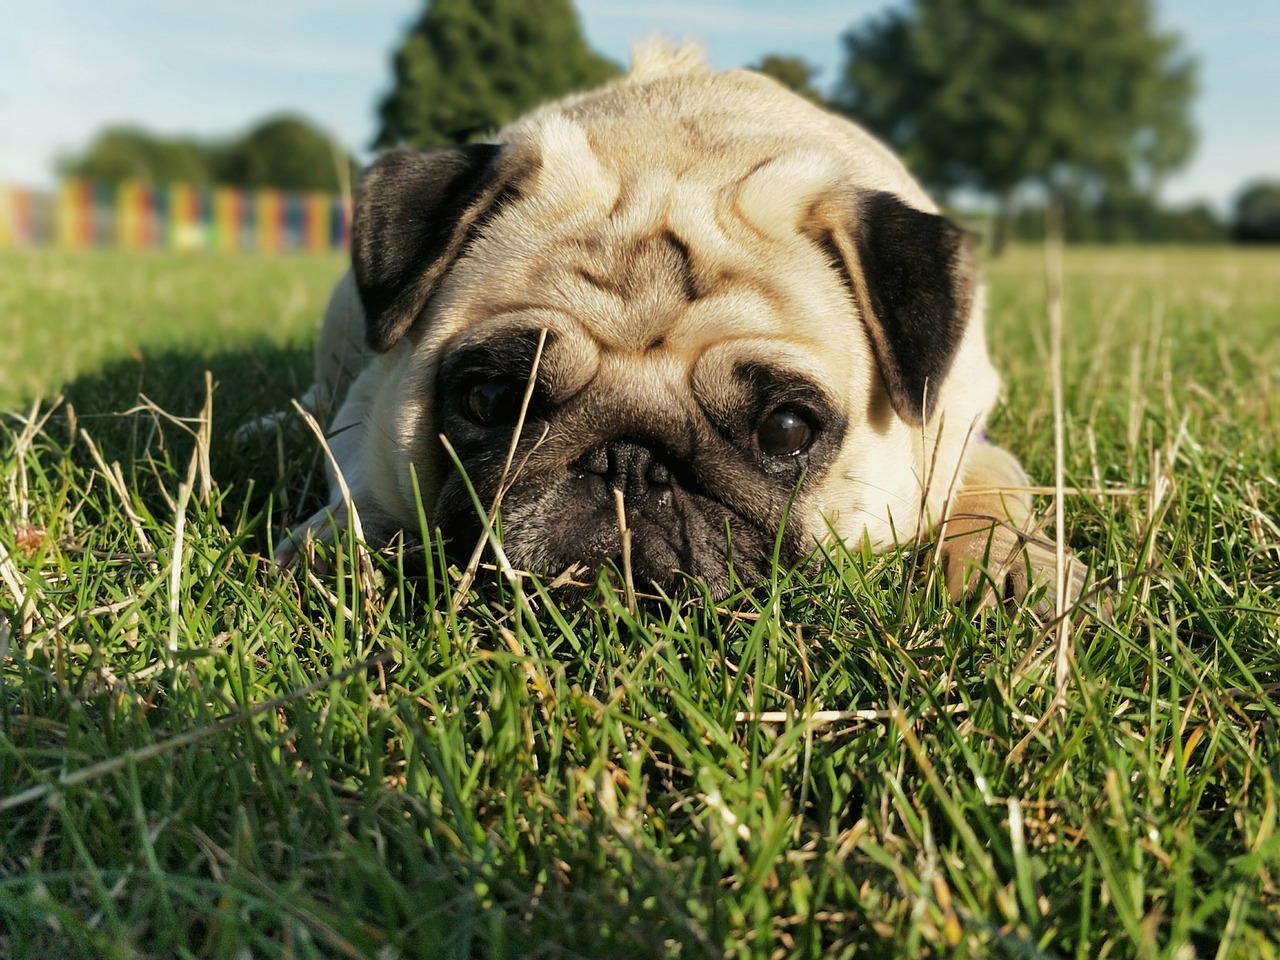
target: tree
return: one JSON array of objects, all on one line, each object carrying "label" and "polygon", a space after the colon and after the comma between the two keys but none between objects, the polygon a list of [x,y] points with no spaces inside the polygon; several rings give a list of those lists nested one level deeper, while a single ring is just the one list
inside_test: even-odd
[{"label": "tree", "polygon": [[337,192],[350,182],[353,160],[330,136],[301,118],[283,115],[262,121],[244,135],[211,150],[211,164],[216,181],[226,185],[252,188],[271,187],[283,189]]},{"label": "tree", "polygon": [[394,87],[380,104],[381,128],[374,145],[380,148],[403,144],[421,146],[462,142],[504,124],[543,101],[598,84],[619,72],[616,65],[591,51],[584,41],[571,0],[431,0],[393,58]]},{"label": "tree", "polygon": [[206,183],[211,179],[205,151],[196,141],[185,138],[167,138],[155,135],[136,127],[119,126],[106,128],[95,137],[82,155],[62,158],[57,165],[61,174],[82,177],[106,183],[113,183],[132,179],[163,183],[176,181]]},{"label": "tree", "polygon": [[1164,175],[1186,162],[1195,142],[1187,111],[1195,88],[1195,63],[1180,49],[1178,37],[1156,29],[1149,0],[912,0],[906,9],[895,9],[846,34],[848,61],[837,98],[839,106],[903,152],[908,162],[927,183],[944,192],[962,186],[994,197],[997,207],[996,247],[1000,244],[1014,192],[1028,183],[1060,198],[1096,196],[1106,191],[1154,193]]},{"label": "tree", "polygon": [[112,127],[98,134],[82,155],[62,159],[58,165],[60,173],[107,183],[135,179],[158,183],[176,182],[336,192],[350,183],[355,162],[331,137],[299,117],[282,116],[262,121],[242,136],[212,142],[162,136],[134,127]]},{"label": "tree", "polygon": [[799,57],[771,54],[764,57],[759,63],[749,68],[771,77],[790,89],[819,105],[825,105],[824,99],[813,85],[813,78],[817,71],[816,67]]},{"label": "tree", "polygon": [[1280,242],[1280,181],[1270,181],[1262,180],[1248,185],[1236,199],[1232,230],[1237,241],[1275,243]]}]

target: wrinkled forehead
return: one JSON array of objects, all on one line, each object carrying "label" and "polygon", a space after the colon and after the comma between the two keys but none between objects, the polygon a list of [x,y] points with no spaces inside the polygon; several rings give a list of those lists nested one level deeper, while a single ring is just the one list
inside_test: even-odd
[{"label": "wrinkled forehead", "polygon": [[652,123],[609,122],[585,124],[554,114],[514,131],[503,149],[508,167],[525,171],[518,186],[523,218],[540,224],[548,241],[555,243],[578,240],[609,248],[615,256],[627,246],[655,238],[696,249],[704,271],[749,269],[757,265],[743,262],[744,246],[758,253],[761,242],[797,243],[819,200],[845,187],[848,178],[838,156],[795,139],[769,135],[728,139],[718,151],[692,151],[678,124],[669,129]]},{"label": "wrinkled forehead", "polygon": [[735,169],[714,171],[662,162],[661,150],[641,165],[626,153],[601,157],[579,126],[556,117],[540,134],[541,163],[479,233],[468,256],[455,269],[440,334],[452,327],[471,343],[515,329],[544,326],[554,333],[558,351],[571,350],[585,364],[615,355],[689,367],[721,352],[769,354],[834,385],[846,379],[858,360],[856,322],[847,290],[819,243],[804,229],[818,193],[829,188],[833,173],[822,154],[791,151],[775,156],[740,158]]},{"label": "wrinkled forehead", "polygon": [[[799,265],[797,272],[811,275],[792,289],[765,276],[739,273],[690,280],[689,272],[697,272],[697,253],[679,253],[664,239],[651,240],[642,252],[608,262],[607,250],[562,250],[542,265],[528,282],[509,284],[511,272],[500,271],[478,288],[468,284],[450,310],[467,316],[457,324],[439,323],[439,346],[444,352],[474,351],[495,353],[505,371],[528,370],[537,354],[541,379],[557,384],[557,393],[571,394],[591,381],[601,368],[616,365],[629,368],[629,380],[646,376],[657,391],[678,389],[692,380],[729,381],[738,365],[769,366],[812,380],[835,398],[865,360],[866,350],[859,352],[855,321],[839,284],[816,254]],[[471,294],[486,289],[481,304]],[[493,296],[494,289],[507,290],[508,296]]]}]

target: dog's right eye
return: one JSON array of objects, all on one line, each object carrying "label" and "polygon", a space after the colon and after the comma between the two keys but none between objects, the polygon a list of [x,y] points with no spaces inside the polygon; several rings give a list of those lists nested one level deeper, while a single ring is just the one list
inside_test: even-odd
[{"label": "dog's right eye", "polygon": [[465,415],[474,423],[480,426],[489,428],[512,424],[518,419],[522,394],[509,384],[493,381],[482,381],[474,384],[468,389],[465,399]]},{"label": "dog's right eye", "polygon": [[758,427],[754,437],[757,448],[766,456],[778,458],[795,456],[807,449],[813,441],[815,431],[808,419],[800,411],[784,406],[773,411]]}]

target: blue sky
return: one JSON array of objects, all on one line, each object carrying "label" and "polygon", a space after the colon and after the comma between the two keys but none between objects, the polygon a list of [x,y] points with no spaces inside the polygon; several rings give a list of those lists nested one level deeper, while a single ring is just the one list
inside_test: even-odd
[{"label": "blue sky", "polygon": [[[236,132],[268,114],[296,110],[328,129],[362,156],[375,131],[375,105],[390,83],[389,55],[421,8],[420,0],[3,0],[0,37],[0,181],[50,183],[53,157],[83,147],[95,131],[109,123],[134,122],[159,132],[216,136]],[[1180,31],[1201,65],[1201,91],[1193,109],[1201,140],[1193,162],[1166,186],[1165,198],[1175,202],[1204,198],[1225,209],[1244,182],[1259,176],[1280,177],[1280,2],[1272,0],[1156,0],[1160,24]],[[715,66],[748,65],[770,51],[800,55],[821,68],[820,85],[834,80],[843,58],[840,34],[886,5],[861,0],[577,0],[584,30],[593,48],[623,63],[632,40],[660,31],[678,39],[691,36],[704,43]]]}]

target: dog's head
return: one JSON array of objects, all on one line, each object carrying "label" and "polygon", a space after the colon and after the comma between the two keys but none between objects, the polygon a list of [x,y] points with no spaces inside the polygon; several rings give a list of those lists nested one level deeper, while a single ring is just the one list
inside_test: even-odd
[{"label": "dog's head", "polygon": [[970,250],[963,232],[938,214],[893,156],[859,129],[824,113],[757,74],[645,69],[596,92],[545,108],[502,132],[494,144],[388,153],[361,181],[353,233],[353,266],[372,346],[383,355],[387,450],[379,461],[403,501],[412,475],[432,521],[467,552],[481,531],[475,500],[487,508],[501,492],[501,534],[512,563],[537,570],[609,562],[621,551],[617,491],[621,491],[636,579],[666,585],[683,572],[725,589],[727,555],[749,578],[777,551],[789,562],[829,532],[883,542],[909,533],[953,477],[965,436],[991,404],[996,382],[985,357]]}]

